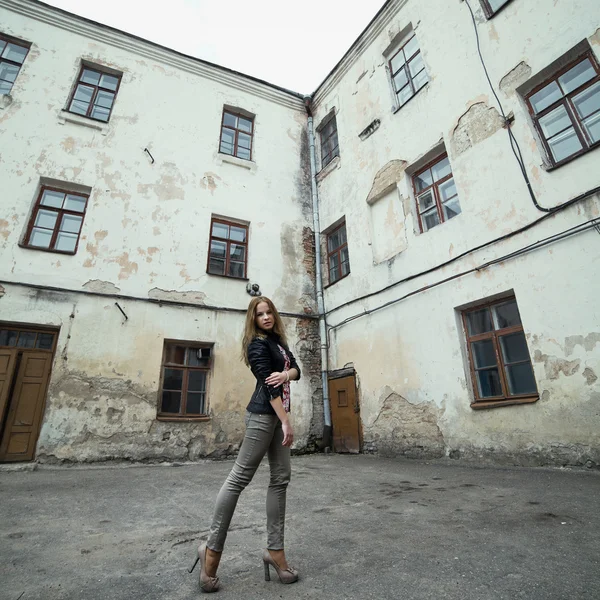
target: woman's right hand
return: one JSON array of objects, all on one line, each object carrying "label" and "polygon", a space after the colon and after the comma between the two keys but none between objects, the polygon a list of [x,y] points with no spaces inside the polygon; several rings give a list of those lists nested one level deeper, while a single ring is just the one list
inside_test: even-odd
[{"label": "woman's right hand", "polygon": [[291,425],[289,421],[282,422],[282,427],[284,438],[282,444],[285,447],[290,447],[293,442],[293,430]]}]

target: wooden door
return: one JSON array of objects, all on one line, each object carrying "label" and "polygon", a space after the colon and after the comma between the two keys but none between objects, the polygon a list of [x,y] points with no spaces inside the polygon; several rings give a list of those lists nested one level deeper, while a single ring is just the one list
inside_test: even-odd
[{"label": "wooden door", "polygon": [[342,453],[360,453],[361,436],[360,413],[354,375],[329,380],[329,391],[332,422],[334,451]]},{"label": "wooden door", "polygon": [[0,446],[0,461],[8,462],[33,460],[42,415],[52,360],[52,354],[47,352],[23,351],[17,370],[16,382],[10,399]]},{"label": "wooden door", "polygon": [[14,372],[18,351],[15,349],[0,349],[0,432],[5,418],[9,400],[11,386],[13,379]]}]

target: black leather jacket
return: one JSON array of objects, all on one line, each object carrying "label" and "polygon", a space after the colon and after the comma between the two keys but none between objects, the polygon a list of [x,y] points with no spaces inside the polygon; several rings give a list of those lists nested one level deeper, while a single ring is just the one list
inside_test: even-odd
[{"label": "black leather jacket", "polygon": [[[255,390],[247,407],[248,412],[276,414],[270,403],[270,400],[282,396],[282,386],[271,386],[266,384],[265,380],[271,373],[284,371],[285,361],[278,347],[279,340],[277,336],[272,334],[264,338],[255,338],[248,346],[248,358],[251,370],[257,380]],[[285,349],[290,359],[290,368],[295,368],[298,372],[298,380],[300,376],[300,369],[291,351],[285,346],[281,344]]]}]

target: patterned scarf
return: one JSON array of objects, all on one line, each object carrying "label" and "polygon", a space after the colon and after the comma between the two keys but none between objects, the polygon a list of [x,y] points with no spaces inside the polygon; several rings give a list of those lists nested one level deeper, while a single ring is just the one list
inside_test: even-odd
[{"label": "patterned scarf", "polygon": [[[286,412],[290,412],[291,404],[290,385],[289,381],[282,384],[283,393],[282,400],[283,406]],[[277,344],[280,351],[283,356],[285,365],[283,370],[288,371],[290,368],[290,359],[287,353],[283,347],[279,344]]]}]

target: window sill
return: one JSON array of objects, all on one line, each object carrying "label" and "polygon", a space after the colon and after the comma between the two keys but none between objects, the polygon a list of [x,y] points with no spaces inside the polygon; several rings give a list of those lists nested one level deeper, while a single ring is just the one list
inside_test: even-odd
[{"label": "window sill", "polygon": [[250,279],[246,277],[237,277],[226,275],[214,273],[207,271],[207,275],[224,278],[227,279],[237,281],[242,281],[246,282],[250,281]]},{"label": "window sill", "polygon": [[58,119],[60,124],[72,123],[100,131],[102,135],[106,136],[109,131],[109,124],[69,112],[63,109],[59,114]]},{"label": "window sill", "polygon": [[323,287],[323,289],[327,289],[336,284],[347,277],[351,274],[350,270],[347,274],[342,276],[334,281],[327,284]]},{"label": "window sill", "polygon": [[324,166],[318,174],[317,172],[316,178],[317,182],[321,182],[328,175],[335,170],[341,168],[341,163],[339,155],[331,160],[325,167]]},{"label": "window sill", "polygon": [[211,420],[211,417],[207,415],[203,415],[196,417],[182,417],[162,415],[157,415],[157,421],[166,422],[206,422]]},{"label": "window sill", "polygon": [[219,152],[216,155],[216,163],[220,166],[224,163],[230,164],[241,167],[247,169],[252,172],[255,172],[257,168],[257,163],[251,160],[243,159],[230,155]]},{"label": "window sill", "polygon": [[426,82],[424,86],[419,89],[416,93],[403,104],[399,106],[397,105],[393,105],[392,108],[392,113],[395,114],[398,112],[410,103],[413,99],[417,97],[421,91],[427,88],[429,84],[429,80],[428,82]]},{"label": "window sill", "polygon": [[540,396],[536,394],[535,396],[526,397],[522,397],[504,400],[477,401],[470,404],[470,407],[475,410],[485,409],[524,404],[529,404],[537,402]]},{"label": "window sill", "polygon": [[48,253],[64,255],[69,256],[73,256],[76,254],[76,250],[74,251],[62,251],[58,250],[39,247],[31,246],[21,243],[19,243],[18,246],[23,249],[35,251],[47,252]]}]

